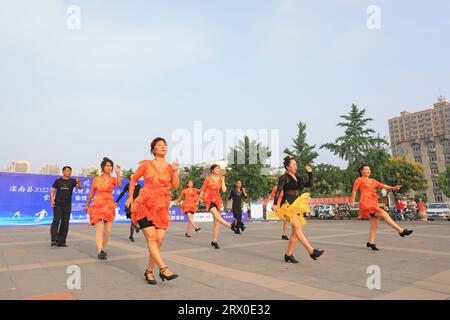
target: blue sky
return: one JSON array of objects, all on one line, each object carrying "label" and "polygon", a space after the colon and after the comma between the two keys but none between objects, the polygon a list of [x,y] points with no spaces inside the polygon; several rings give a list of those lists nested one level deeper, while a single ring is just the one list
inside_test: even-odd
[{"label": "blue sky", "polygon": [[[77,174],[81,168],[98,164],[103,156],[108,156],[125,167],[135,167],[138,161],[150,157],[148,147],[152,138],[162,136],[170,140],[172,133],[179,128],[192,129],[194,121],[202,121],[204,129],[280,129],[280,151],[290,144],[298,121],[306,121],[310,143],[319,145],[331,141],[343,131],[336,127],[339,115],[347,113],[352,103],[367,109],[368,115],[376,120],[370,124],[381,134],[387,136],[387,119],[396,116],[403,110],[415,111],[431,107],[440,93],[450,96],[450,21],[447,16],[450,3],[444,0],[418,1],[369,1],[357,0],[311,1],[292,0],[268,1],[215,1],[207,0],[187,1],[116,1],[0,0],[0,104],[2,112],[0,131],[0,169],[11,161],[22,159],[31,160],[33,172],[45,163],[71,164]],[[81,30],[71,32],[66,26],[68,5],[77,5],[81,10]],[[365,24],[369,16],[366,11],[371,4],[381,8],[381,30],[369,30]],[[323,149],[317,162],[345,164]]]}]

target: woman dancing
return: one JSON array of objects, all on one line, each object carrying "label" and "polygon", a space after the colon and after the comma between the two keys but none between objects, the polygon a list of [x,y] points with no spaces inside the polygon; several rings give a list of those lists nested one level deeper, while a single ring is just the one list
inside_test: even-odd
[{"label": "woman dancing", "polygon": [[242,198],[247,198],[248,196],[246,190],[242,187],[242,183],[241,181],[237,181],[235,186],[230,193],[228,200],[232,200],[232,210],[236,225],[235,230],[235,234],[241,234],[240,230],[244,231],[246,228],[243,222],[242,221]]},{"label": "woman dancing", "polygon": [[[129,238],[131,242],[135,242],[134,236],[133,235],[133,234],[135,230],[137,234],[140,230],[140,228],[131,221],[130,226],[130,234]],[[119,202],[129,190],[129,184],[130,186],[129,182],[124,188],[119,196],[116,200],[116,206]],[[138,197],[141,186],[137,183],[136,183],[134,191],[133,199],[135,199]],[[131,213],[130,208],[131,207],[127,206],[125,207],[126,215],[127,219],[131,219]],[[131,173],[129,177],[130,181],[133,179],[133,173]]]},{"label": "woman dancing", "polygon": [[[172,273],[168,268],[162,259],[160,251],[169,225],[170,189],[175,189],[179,187],[178,166],[178,160],[172,164],[168,164],[165,159],[167,152],[167,144],[165,139],[158,137],[153,140],[151,144],[151,151],[154,156],[154,160],[147,160],[141,161],[139,167],[130,181],[129,196],[125,206],[131,206],[131,218],[133,223],[139,225],[146,239],[149,253],[150,255],[147,268],[144,275],[148,284],[155,285],[156,281],[153,275],[153,271],[155,263],[159,268],[159,275],[162,281],[175,279],[179,276]],[[137,181],[144,176],[144,186],[141,190],[139,196],[133,200],[134,191]]]},{"label": "woman dancing", "polygon": [[[277,190],[274,199],[273,211],[280,210],[294,204],[297,199],[301,198],[302,190],[306,187],[313,187],[313,180],[312,169],[310,166],[306,166],[306,170],[308,174],[308,180],[304,181],[297,173],[297,165],[296,160],[292,157],[288,156],[284,158],[284,166],[287,172],[279,178]],[[300,241],[310,255],[313,260],[317,260],[322,255],[324,251],[312,247],[303,233],[301,225],[306,223],[302,213],[297,214],[296,216],[300,216],[300,219],[295,217],[289,221],[292,225],[292,233],[288,244],[287,251],[284,257],[285,262],[298,263],[298,262],[293,255],[297,242]],[[284,194],[278,207],[278,205],[281,192]]]},{"label": "woman dancing", "polygon": [[[96,225],[96,243],[98,251],[98,259],[103,260],[107,260],[107,253],[105,250],[109,239],[112,226],[115,216],[115,209],[116,205],[114,201],[113,192],[115,186],[122,186],[120,166],[116,165],[115,170],[117,178],[111,176],[114,166],[113,161],[107,158],[103,158],[101,164],[102,176],[95,177],[93,181],[92,186],[84,211],[89,213],[90,225]],[[95,198],[91,206],[89,207],[90,202],[95,195]]]},{"label": "woman dancing", "polygon": [[183,214],[187,215],[189,221],[188,222],[186,232],[184,236],[190,238],[191,236],[189,233],[191,225],[194,229],[196,233],[197,232],[202,229],[196,225],[194,221],[194,215],[198,210],[197,202],[199,197],[198,198],[198,194],[200,190],[193,187],[193,181],[189,180],[186,185],[185,189],[181,193],[177,201],[176,200],[176,205],[180,205],[179,204],[184,196],[184,200],[182,204],[181,210]]},{"label": "woman dancing", "polygon": [[206,210],[210,212],[213,216],[214,220],[213,229],[213,240],[210,245],[216,249],[220,249],[220,246],[218,245],[219,223],[229,228],[233,231],[235,231],[235,220],[230,224],[223,219],[221,215],[222,201],[220,190],[224,193],[226,192],[225,177],[220,175],[220,166],[215,164],[210,167],[210,171],[211,175],[206,178],[201,189],[199,200],[197,202],[197,206],[201,198],[206,207]]},{"label": "woman dancing", "polygon": [[352,207],[355,207],[356,192],[360,191],[359,210],[359,217],[361,218],[370,219],[371,226],[369,236],[369,242],[365,245],[369,248],[375,251],[379,250],[375,244],[376,236],[380,217],[390,226],[394,229],[398,231],[399,235],[403,237],[410,235],[414,230],[403,229],[398,226],[392,219],[388,213],[379,206],[378,201],[378,196],[376,192],[376,188],[381,188],[392,191],[399,190],[401,186],[392,187],[381,183],[374,179],[370,178],[371,170],[369,165],[362,165],[359,169],[359,173],[360,177],[355,180],[352,195]]},{"label": "woman dancing", "polygon": [[[282,233],[282,240],[289,240],[289,238],[287,234],[288,232],[288,225],[287,221],[283,220]],[[278,186],[276,185],[275,185],[272,190],[267,201],[268,202],[272,200],[277,191]],[[282,191],[279,197],[283,198],[283,193]]]}]

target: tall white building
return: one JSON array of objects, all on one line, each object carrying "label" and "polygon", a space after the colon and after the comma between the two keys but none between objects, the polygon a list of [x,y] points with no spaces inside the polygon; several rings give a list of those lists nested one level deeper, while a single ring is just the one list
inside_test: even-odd
[{"label": "tall white building", "polygon": [[18,160],[20,161],[15,161],[10,163],[6,165],[5,171],[7,172],[22,173],[30,173],[31,171],[31,166],[29,161],[23,160]]}]

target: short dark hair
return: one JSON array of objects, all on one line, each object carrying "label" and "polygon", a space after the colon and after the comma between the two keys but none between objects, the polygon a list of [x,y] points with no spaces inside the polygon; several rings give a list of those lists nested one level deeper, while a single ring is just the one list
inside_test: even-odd
[{"label": "short dark hair", "polygon": [[158,142],[163,141],[167,146],[167,143],[165,139],[161,137],[158,137],[154,139],[151,143],[151,151],[154,156],[156,155],[154,151],[153,151],[155,147]]},{"label": "short dark hair", "polygon": [[72,171],[72,168],[69,166],[65,166],[62,168],[62,172],[63,172],[67,169],[68,169]]},{"label": "short dark hair", "polygon": [[359,167],[358,172],[359,170],[359,176],[362,177],[362,172],[365,166],[366,167],[371,167],[367,164],[363,164]]},{"label": "short dark hair", "polygon": [[219,165],[215,164],[213,164],[210,168],[210,172],[211,172],[217,167],[221,167]]},{"label": "short dark hair", "polygon": [[192,179],[189,179],[185,184],[185,188],[188,188],[189,182],[190,182],[194,183]]},{"label": "short dark hair", "polygon": [[108,163],[111,164],[111,165],[114,169],[114,164],[112,160],[106,157],[104,157],[102,162],[101,163],[101,169],[103,173],[105,167]]},{"label": "short dark hair", "polygon": [[283,160],[283,164],[285,169],[287,170],[287,168],[290,164],[291,161],[296,159],[294,159],[294,158],[290,156],[286,156]]}]

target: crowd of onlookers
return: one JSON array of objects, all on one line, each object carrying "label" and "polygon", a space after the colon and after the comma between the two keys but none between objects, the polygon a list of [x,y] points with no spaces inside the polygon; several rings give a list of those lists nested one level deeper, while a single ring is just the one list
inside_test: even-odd
[{"label": "crowd of onlookers", "polygon": [[425,202],[420,198],[418,203],[413,199],[408,199],[405,197],[397,200],[395,207],[395,211],[394,218],[397,220],[412,220],[416,219],[423,220],[427,220],[426,206]]}]

